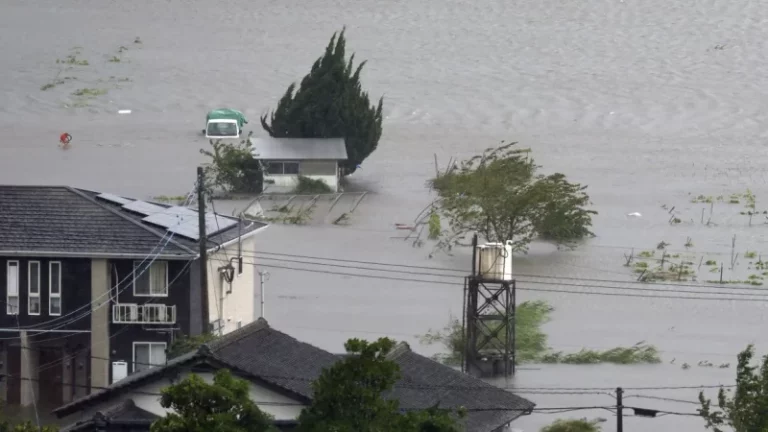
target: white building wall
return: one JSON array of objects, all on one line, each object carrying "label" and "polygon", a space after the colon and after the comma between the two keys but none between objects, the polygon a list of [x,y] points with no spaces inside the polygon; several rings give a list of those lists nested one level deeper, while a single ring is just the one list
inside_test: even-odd
[{"label": "white building wall", "polygon": [[[91,418],[96,412],[113,406],[123,400],[132,399],[137,407],[162,417],[173,410],[164,409],[160,404],[160,391],[172,384],[169,380],[163,378],[134,390],[119,397],[97,405],[81,413],[73,414],[63,422],[68,424],[83,419]],[[276,420],[296,420],[305,406],[301,404],[296,400],[251,382],[249,393],[251,398],[263,412],[270,414]],[[212,383],[214,374],[210,373],[197,373],[207,382]],[[179,380],[185,379],[191,372],[186,372],[179,375]]]},{"label": "white building wall", "polygon": [[[249,263],[255,250],[257,234],[244,239],[241,245],[244,256],[242,273],[238,275],[238,247],[237,243],[228,246],[215,253],[209,254],[208,265],[208,296],[210,323],[222,318],[223,325],[222,335],[238,329],[238,321],[244,326],[254,320],[254,296],[258,290],[255,285],[254,266]],[[230,285],[222,278],[218,269],[228,264],[231,258],[235,268],[233,280],[231,284],[231,293],[227,293]]]}]

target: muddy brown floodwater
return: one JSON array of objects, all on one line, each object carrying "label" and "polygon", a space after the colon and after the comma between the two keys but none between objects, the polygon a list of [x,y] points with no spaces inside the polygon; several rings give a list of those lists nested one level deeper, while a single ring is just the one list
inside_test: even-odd
[{"label": "muddy brown floodwater", "polygon": [[[537,243],[528,255],[514,258],[521,300],[545,299],[557,309],[546,329],[554,349],[605,348],[645,341],[663,350],[663,364],[635,366],[576,366],[526,365],[509,384],[542,407],[609,406],[614,402],[608,394],[542,394],[541,388],[679,387],[733,383],[735,370],[695,366],[700,360],[735,363],[735,354],[750,342],[765,343],[766,293],[726,287],[655,287],[671,293],[632,291],[635,274],[623,265],[623,253],[652,249],[663,239],[673,252],[730,262],[732,236],[736,234],[739,263],[727,279],[745,279],[750,272],[746,251],[767,252],[763,215],[749,226],[736,207],[717,203],[712,225],[700,224],[701,204],[691,203],[691,196],[754,192],[759,206],[768,198],[766,183],[766,51],[768,11],[757,1],[588,0],[566,3],[551,0],[403,2],[317,0],[104,2],[93,0],[7,0],[0,15],[0,134],[0,181],[7,183],[64,184],[141,197],[182,194],[191,189],[204,140],[198,135],[206,110],[228,105],[243,110],[258,130],[258,116],[274,106],[288,84],[303,77],[334,31],[347,25],[349,49],[368,61],[363,82],[373,97],[385,95],[385,132],[377,150],[350,179],[353,189],[370,191],[346,227],[320,222],[307,227],[273,226],[259,236],[258,251],[285,254],[249,260],[269,272],[266,315],[272,325],[323,348],[340,351],[346,338],[388,335],[410,342],[414,349],[430,355],[438,348],[420,346],[415,335],[443,325],[461,310],[461,273],[425,269],[423,277],[392,266],[387,273],[340,260],[312,266],[304,256],[457,269],[469,268],[468,252],[428,259],[429,243],[420,248],[400,239],[394,223],[408,223],[431,200],[424,181],[433,173],[433,153],[442,160],[470,155],[503,139],[522,141],[548,171],[560,171],[587,185],[600,216],[595,219],[596,237],[572,252]],[[658,390],[627,390],[625,404],[694,414],[696,389]],[[701,431],[704,422],[693,416],[669,415],[654,419],[626,418],[627,430]],[[597,410],[554,415],[534,414],[515,423],[517,430],[534,431],[558,417],[604,417],[615,422],[612,412]],[[69,151],[58,149],[58,136],[67,131],[73,137]],[[674,208],[682,223],[672,226],[663,205]],[[727,293],[719,296],[675,293],[683,289]],[[704,265],[697,286],[712,278]],[[403,281],[370,276],[411,278]],[[694,247],[683,248],[689,236]]]}]

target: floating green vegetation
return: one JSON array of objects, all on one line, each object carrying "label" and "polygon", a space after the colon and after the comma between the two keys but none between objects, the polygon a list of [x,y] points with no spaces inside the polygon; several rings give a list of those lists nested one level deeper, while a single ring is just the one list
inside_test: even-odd
[{"label": "floating green vegetation", "polygon": [[[632,347],[619,347],[603,351],[583,349],[575,353],[554,352],[547,346],[547,335],[540,329],[549,319],[554,309],[546,302],[538,300],[524,302],[517,306],[515,323],[516,341],[516,358],[518,363],[528,363],[532,362],[553,363],[584,364],[609,363],[624,364],[657,363],[661,361],[658,350],[654,347],[641,342]],[[461,320],[452,317],[448,325],[439,331],[430,330],[420,338],[422,343],[430,345],[436,343],[440,343],[444,345],[448,353],[444,355],[437,355],[436,359],[447,364],[460,364],[464,347],[464,341]],[[492,332],[501,326],[501,322],[487,321],[488,328]],[[491,340],[490,344],[494,345],[495,340]]]},{"label": "floating green vegetation", "polygon": [[63,59],[57,59],[56,62],[57,64],[61,64],[81,66],[88,66],[89,62],[86,60],[78,58],[77,56],[79,53],[69,55]]},{"label": "floating green vegetation", "polygon": [[107,89],[87,88],[81,88],[73,92],[72,95],[76,96],[85,97],[94,97],[106,94],[107,93]]},{"label": "floating green vegetation", "polygon": [[658,243],[656,247],[657,250],[662,250],[666,248],[666,247],[670,245],[670,243],[666,243],[665,241],[662,241]]},{"label": "floating green vegetation", "polygon": [[116,56],[112,56],[112,57],[108,59],[108,62],[115,63],[119,63],[121,62],[121,58]]},{"label": "floating green vegetation", "polygon": [[753,251],[747,251],[744,253],[744,257],[750,259],[756,258],[757,256],[757,252]]},{"label": "floating green vegetation", "polygon": [[699,195],[692,199],[691,198],[691,203],[706,203],[710,204],[716,202],[716,201],[720,202],[723,201],[723,196],[716,196],[718,197],[711,196]]},{"label": "floating green vegetation", "polygon": [[745,285],[762,286],[764,280],[762,276],[758,276],[758,278],[750,278],[755,275],[751,275],[747,280],[723,280],[722,282],[718,280],[706,280],[705,282],[712,284],[725,285]]},{"label": "floating green vegetation", "polygon": [[650,258],[654,256],[655,252],[656,251],[641,251],[638,255],[638,257],[643,258]]},{"label": "floating green vegetation", "polygon": [[717,261],[713,260],[707,260],[705,263],[705,265],[710,266],[715,266],[717,265]]},{"label": "floating green vegetation", "polygon": [[437,211],[433,210],[432,211],[429,216],[428,223],[428,239],[435,240],[439,238],[441,231],[441,222],[440,217]]},{"label": "floating green vegetation", "polygon": [[661,359],[657,348],[641,342],[631,347],[619,347],[603,351],[583,349],[578,352],[569,354],[560,352],[552,352],[544,355],[541,359],[542,363],[586,364],[612,363],[617,364],[639,364],[644,363],[653,364],[660,363]]}]

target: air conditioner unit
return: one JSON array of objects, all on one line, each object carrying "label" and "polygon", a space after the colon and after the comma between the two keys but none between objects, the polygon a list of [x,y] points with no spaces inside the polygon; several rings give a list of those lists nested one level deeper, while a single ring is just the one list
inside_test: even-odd
[{"label": "air conditioner unit", "polygon": [[112,382],[113,384],[127,377],[128,373],[128,366],[127,362],[123,361],[116,361],[112,363]]},{"label": "air conditioner unit", "polygon": [[130,319],[132,321],[137,321],[138,319],[138,309],[137,305],[131,305],[129,308],[130,313],[129,311]]}]

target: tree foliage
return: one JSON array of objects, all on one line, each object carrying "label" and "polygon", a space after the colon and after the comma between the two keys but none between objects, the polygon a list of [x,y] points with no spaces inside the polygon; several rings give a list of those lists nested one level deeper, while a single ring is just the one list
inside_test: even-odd
[{"label": "tree foliage", "polygon": [[446,244],[449,248],[474,231],[489,241],[500,242],[512,241],[513,249],[517,251],[525,251],[532,240],[537,237],[561,244],[569,244],[593,234],[590,229],[595,211],[586,208],[590,203],[585,186],[568,182],[563,174],[542,175],[537,173],[539,167],[529,155],[529,150],[516,148],[514,143],[502,144],[498,147],[489,149],[451,168],[430,181],[430,186],[436,190],[440,198],[437,203],[442,216],[448,220],[451,230],[449,237],[454,240]]},{"label": "tree foliage", "polygon": [[344,29],[339,33],[334,33],[323,55],[313,65],[309,74],[304,77],[297,91],[295,83],[291,84],[268,119],[266,115],[261,118],[262,127],[273,137],[284,138],[332,138],[345,137],[348,160],[342,163],[343,174],[351,174],[376,148],[382,132],[382,120],[383,98],[379,99],[377,106],[371,105],[368,94],[362,90],[360,77],[365,61],[354,67],[354,54],[347,61],[345,53],[346,43]]},{"label": "tree foliage", "polygon": [[764,356],[759,367],[751,364],[754,357],[754,346],[750,344],[747,348],[738,355],[738,360],[735,391],[720,389],[717,400],[717,408],[713,407],[711,399],[705,398],[703,391],[698,395],[701,406],[699,413],[706,422],[706,427],[717,432],[724,432],[729,429],[738,432],[762,432],[768,430],[768,356]]},{"label": "tree foliage", "polygon": [[252,152],[253,147],[249,138],[236,143],[224,142],[220,140],[210,140],[211,149],[200,149],[201,153],[209,157],[210,161],[205,165],[206,181],[210,186],[214,186],[222,189],[226,192],[235,193],[261,193],[263,188],[263,178],[261,165],[258,160],[254,159]]},{"label": "tree foliage", "polygon": [[541,429],[541,432],[601,432],[601,427],[599,424],[600,420],[574,419],[565,420],[559,419],[551,424]]},{"label": "tree foliage", "polygon": [[399,365],[387,359],[387,355],[394,347],[394,341],[386,338],[382,338],[372,343],[356,339],[350,340],[344,345],[349,355],[321,373],[320,377],[313,383],[314,396],[311,405],[303,410],[299,418],[299,430],[303,432],[386,432],[391,431],[416,432],[459,432],[461,428],[455,419],[464,413],[454,413],[436,406],[426,410],[409,412],[405,414],[400,413],[398,401],[384,398],[383,394],[392,389],[400,376]]},{"label": "tree foliage", "polygon": [[194,336],[189,336],[183,335],[172,342],[167,351],[167,359],[170,360],[177,357],[197,349],[202,345],[212,341],[218,338],[216,334],[209,332]]},{"label": "tree foliage", "polygon": [[0,432],[57,432],[58,428],[55,426],[38,426],[30,421],[26,421],[18,424],[13,424],[5,420],[0,421]]},{"label": "tree foliage", "polygon": [[249,382],[233,377],[228,370],[219,370],[215,375],[213,384],[209,384],[197,375],[190,375],[182,381],[162,390],[161,407],[174,410],[153,423],[150,432],[251,432],[274,431],[270,416],[262,412],[249,397]]}]

